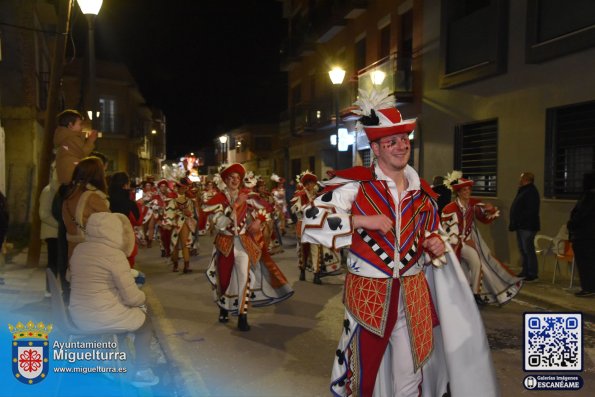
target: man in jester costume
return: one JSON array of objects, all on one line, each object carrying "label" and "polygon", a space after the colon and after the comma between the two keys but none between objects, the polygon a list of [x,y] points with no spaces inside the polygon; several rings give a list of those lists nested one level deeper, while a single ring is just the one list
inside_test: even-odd
[{"label": "man in jester costume", "polygon": [[487,340],[480,316],[457,259],[442,233],[433,190],[408,164],[411,149],[408,136],[415,128],[415,120],[403,120],[388,90],[368,93],[360,90],[358,101],[360,120],[376,159],[371,167],[356,167],[336,172],[336,176],[326,183],[322,194],[303,210],[302,241],[322,244],[335,249],[350,246],[344,295],[345,313],[339,345],[334,360],[330,389],[334,396],[416,396],[432,397],[453,396],[462,397],[499,395]]}]

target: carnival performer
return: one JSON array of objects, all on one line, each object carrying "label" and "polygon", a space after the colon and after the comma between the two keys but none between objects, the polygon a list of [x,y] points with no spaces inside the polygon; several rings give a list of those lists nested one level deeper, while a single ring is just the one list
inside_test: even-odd
[{"label": "carnival performer", "polygon": [[275,211],[278,222],[279,228],[282,236],[285,236],[286,232],[286,222],[288,210],[287,208],[286,191],[284,186],[285,184],[285,178],[279,176],[275,174],[272,174],[270,179],[277,183],[276,187],[271,190],[271,193],[274,198],[275,202]]},{"label": "carnival performer", "polygon": [[217,231],[214,243],[212,259],[206,275],[213,288],[214,300],[220,309],[219,322],[227,323],[229,313],[239,315],[237,327],[241,332],[250,330],[247,315],[249,306],[257,307],[274,304],[289,298],[293,292],[287,281],[274,262],[263,257],[261,226],[266,219],[266,210],[258,200],[256,194],[242,184],[246,173],[244,167],[237,162],[223,168],[220,173],[221,189],[207,204],[204,209],[211,214],[211,219]]},{"label": "carnival performer", "polygon": [[342,334],[334,362],[330,391],[336,396],[411,396],[438,397],[448,395],[463,397],[498,395],[495,374],[482,321],[456,257],[439,232],[439,221],[433,191],[408,163],[411,148],[408,136],[415,128],[415,120],[403,120],[395,105],[394,97],[385,90],[368,94],[361,89],[358,101],[360,119],[375,157],[372,167],[358,167],[336,171],[336,176],[327,182],[324,191],[313,203],[305,208],[302,223],[302,241],[320,244],[337,249],[350,245],[344,292],[345,316],[342,325]]},{"label": "carnival performer", "polygon": [[262,205],[266,207],[270,216],[267,221],[263,223],[262,228],[263,239],[269,253],[273,255],[283,252],[281,241],[282,237],[276,222],[277,222],[277,205],[275,197],[267,190],[265,181],[261,178],[258,178],[254,189]]},{"label": "carnival performer", "polygon": [[[199,217],[199,209],[202,205],[200,197],[201,196],[199,187],[197,183],[193,182],[186,193],[187,197],[192,200],[193,204],[193,217],[196,225],[198,223]],[[195,231],[193,234],[193,238],[192,243],[190,249],[190,256],[197,256],[199,253],[199,236],[195,225]]]},{"label": "carnival performer", "polygon": [[201,193],[201,209],[199,210],[199,214],[198,231],[199,235],[205,235],[208,230],[210,230],[212,235],[212,225],[209,221],[209,215],[203,211],[202,207],[218,192],[212,180],[207,180],[205,184],[204,188]]},{"label": "carnival performer", "polygon": [[472,188],[474,181],[463,178],[461,171],[454,171],[446,176],[446,185],[453,190],[456,199],[443,208],[441,220],[444,228],[459,260],[468,267],[466,274],[474,296],[479,304],[487,304],[496,303],[501,305],[510,301],[518,292],[522,286],[523,282],[522,278],[517,277],[502,263],[492,256],[476,225],[475,220],[488,224],[492,223],[500,214],[498,208],[489,203],[485,203],[471,196]]},{"label": "carnival performer", "polygon": [[146,180],[142,183],[143,195],[138,201],[143,207],[142,212],[143,219],[142,222],[143,235],[147,248],[151,248],[155,230],[155,226],[158,218],[159,208],[159,198],[154,188],[154,182]]},{"label": "carnival performer", "polygon": [[177,198],[177,194],[170,189],[170,183],[166,179],[162,179],[157,183],[158,191],[158,202],[159,206],[158,219],[158,227],[160,235],[160,239],[161,257],[171,257],[171,237],[172,229],[165,224],[165,216],[167,207],[170,201]]},{"label": "carnival performer", "polygon": [[316,175],[307,170],[298,175],[296,179],[303,188],[298,189],[291,201],[291,210],[297,217],[296,231],[298,260],[298,265],[300,272],[299,280],[305,281],[305,275],[306,269],[313,272],[314,276],[313,281],[314,284],[322,284],[321,277],[340,273],[340,260],[337,250],[314,242],[306,242],[301,239],[303,222],[302,221],[304,208],[312,203],[316,196],[318,189],[318,180]]},{"label": "carnival performer", "polygon": [[194,217],[194,208],[193,201],[185,195],[192,183],[187,177],[183,177],[176,183],[177,195],[175,199],[170,200],[166,208],[163,227],[171,229],[171,239],[170,243],[171,257],[171,261],[173,265],[173,272],[179,272],[178,265],[179,251],[182,251],[184,264],[183,271],[184,275],[193,271],[189,268],[190,252],[196,227],[196,221]]}]

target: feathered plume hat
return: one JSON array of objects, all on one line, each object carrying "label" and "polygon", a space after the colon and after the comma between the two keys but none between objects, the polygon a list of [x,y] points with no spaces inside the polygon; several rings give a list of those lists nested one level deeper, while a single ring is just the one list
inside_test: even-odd
[{"label": "feathered plume hat", "polygon": [[192,181],[187,177],[183,177],[176,181],[176,185],[179,187],[188,187],[192,186]]},{"label": "feathered plume hat", "polygon": [[464,187],[469,186],[469,187],[474,185],[474,181],[469,179],[463,178],[462,172],[457,170],[453,170],[452,172],[447,174],[445,178],[444,183],[450,190],[454,191],[458,191]]},{"label": "feathered plume hat", "polygon": [[245,175],[246,175],[246,171],[244,167],[239,163],[231,163],[233,164],[226,165],[222,165],[220,169],[219,173],[223,181],[225,181],[229,175],[233,173],[237,173],[239,174],[241,179],[243,180]]},{"label": "feathered plume hat", "polygon": [[273,181],[277,183],[283,183],[285,182],[285,178],[282,177],[277,175],[278,174],[273,173],[270,178]]},{"label": "feathered plume hat", "polygon": [[304,185],[309,182],[312,182],[317,183],[318,179],[315,174],[312,173],[308,170],[301,172],[297,177],[296,180],[303,185]]},{"label": "feathered plume hat", "polygon": [[394,96],[389,94],[388,88],[384,88],[381,92],[373,89],[370,92],[360,89],[358,99],[354,104],[360,108],[352,112],[363,117],[358,120],[358,128],[363,128],[370,142],[376,141],[383,137],[399,134],[412,132],[415,128],[416,119],[403,120],[402,116],[397,108]]}]

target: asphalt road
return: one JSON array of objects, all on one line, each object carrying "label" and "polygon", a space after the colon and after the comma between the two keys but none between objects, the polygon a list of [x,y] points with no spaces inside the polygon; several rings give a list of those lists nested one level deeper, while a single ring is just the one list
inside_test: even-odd
[{"label": "asphalt road", "polygon": [[[285,238],[285,252],[273,256],[292,285],[296,293],[290,299],[275,306],[251,309],[248,317],[252,329],[248,332],[237,331],[235,317],[228,324],[221,324],[217,321],[218,309],[213,302],[211,289],[204,274],[210,259],[212,246],[210,236],[200,237],[201,254],[192,258],[191,267],[195,271],[190,274],[172,273],[172,268],[166,259],[160,257],[158,247],[140,250],[137,266],[148,275],[145,287],[159,340],[169,363],[175,368],[179,396],[330,396],[328,391],[330,371],[341,329],[343,310],[341,301],[344,276],[324,278],[323,285],[313,285],[311,274],[307,274],[307,282],[298,281],[297,264],[293,238]],[[595,396],[595,334],[593,324],[585,321],[584,340],[584,371],[580,374],[585,381],[585,387],[579,391],[527,391],[522,383],[527,373],[523,372],[523,313],[546,311],[536,303],[519,298],[503,307],[482,307],[481,311],[492,350],[493,359],[503,397],[542,394],[549,396]]]}]

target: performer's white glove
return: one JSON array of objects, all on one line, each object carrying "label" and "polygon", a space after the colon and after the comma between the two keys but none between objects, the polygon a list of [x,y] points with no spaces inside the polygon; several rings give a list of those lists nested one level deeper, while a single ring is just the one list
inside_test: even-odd
[{"label": "performer's white glove", "polygon": [[226,230],[227,228],[231,223],[231,219],[225,216],[221,213],[214,215],[214,219],[213,217],[215,227],[219,230]]},{"label": "performer's white glove", "polygon": [[427,251],[426,252],[430,259],[429,262],[434,266],[438,268],[442,267],[443,265],[447,263],[447,260],[445,255],[447,250],[446,243],[443,238],[436,233],[432,233],[427,230],[425,232],[425,237],[428,238],[432,235],[432,238],[439,238],[440,240],[444,245],[444,252],[439,256],[435,256]]}]

